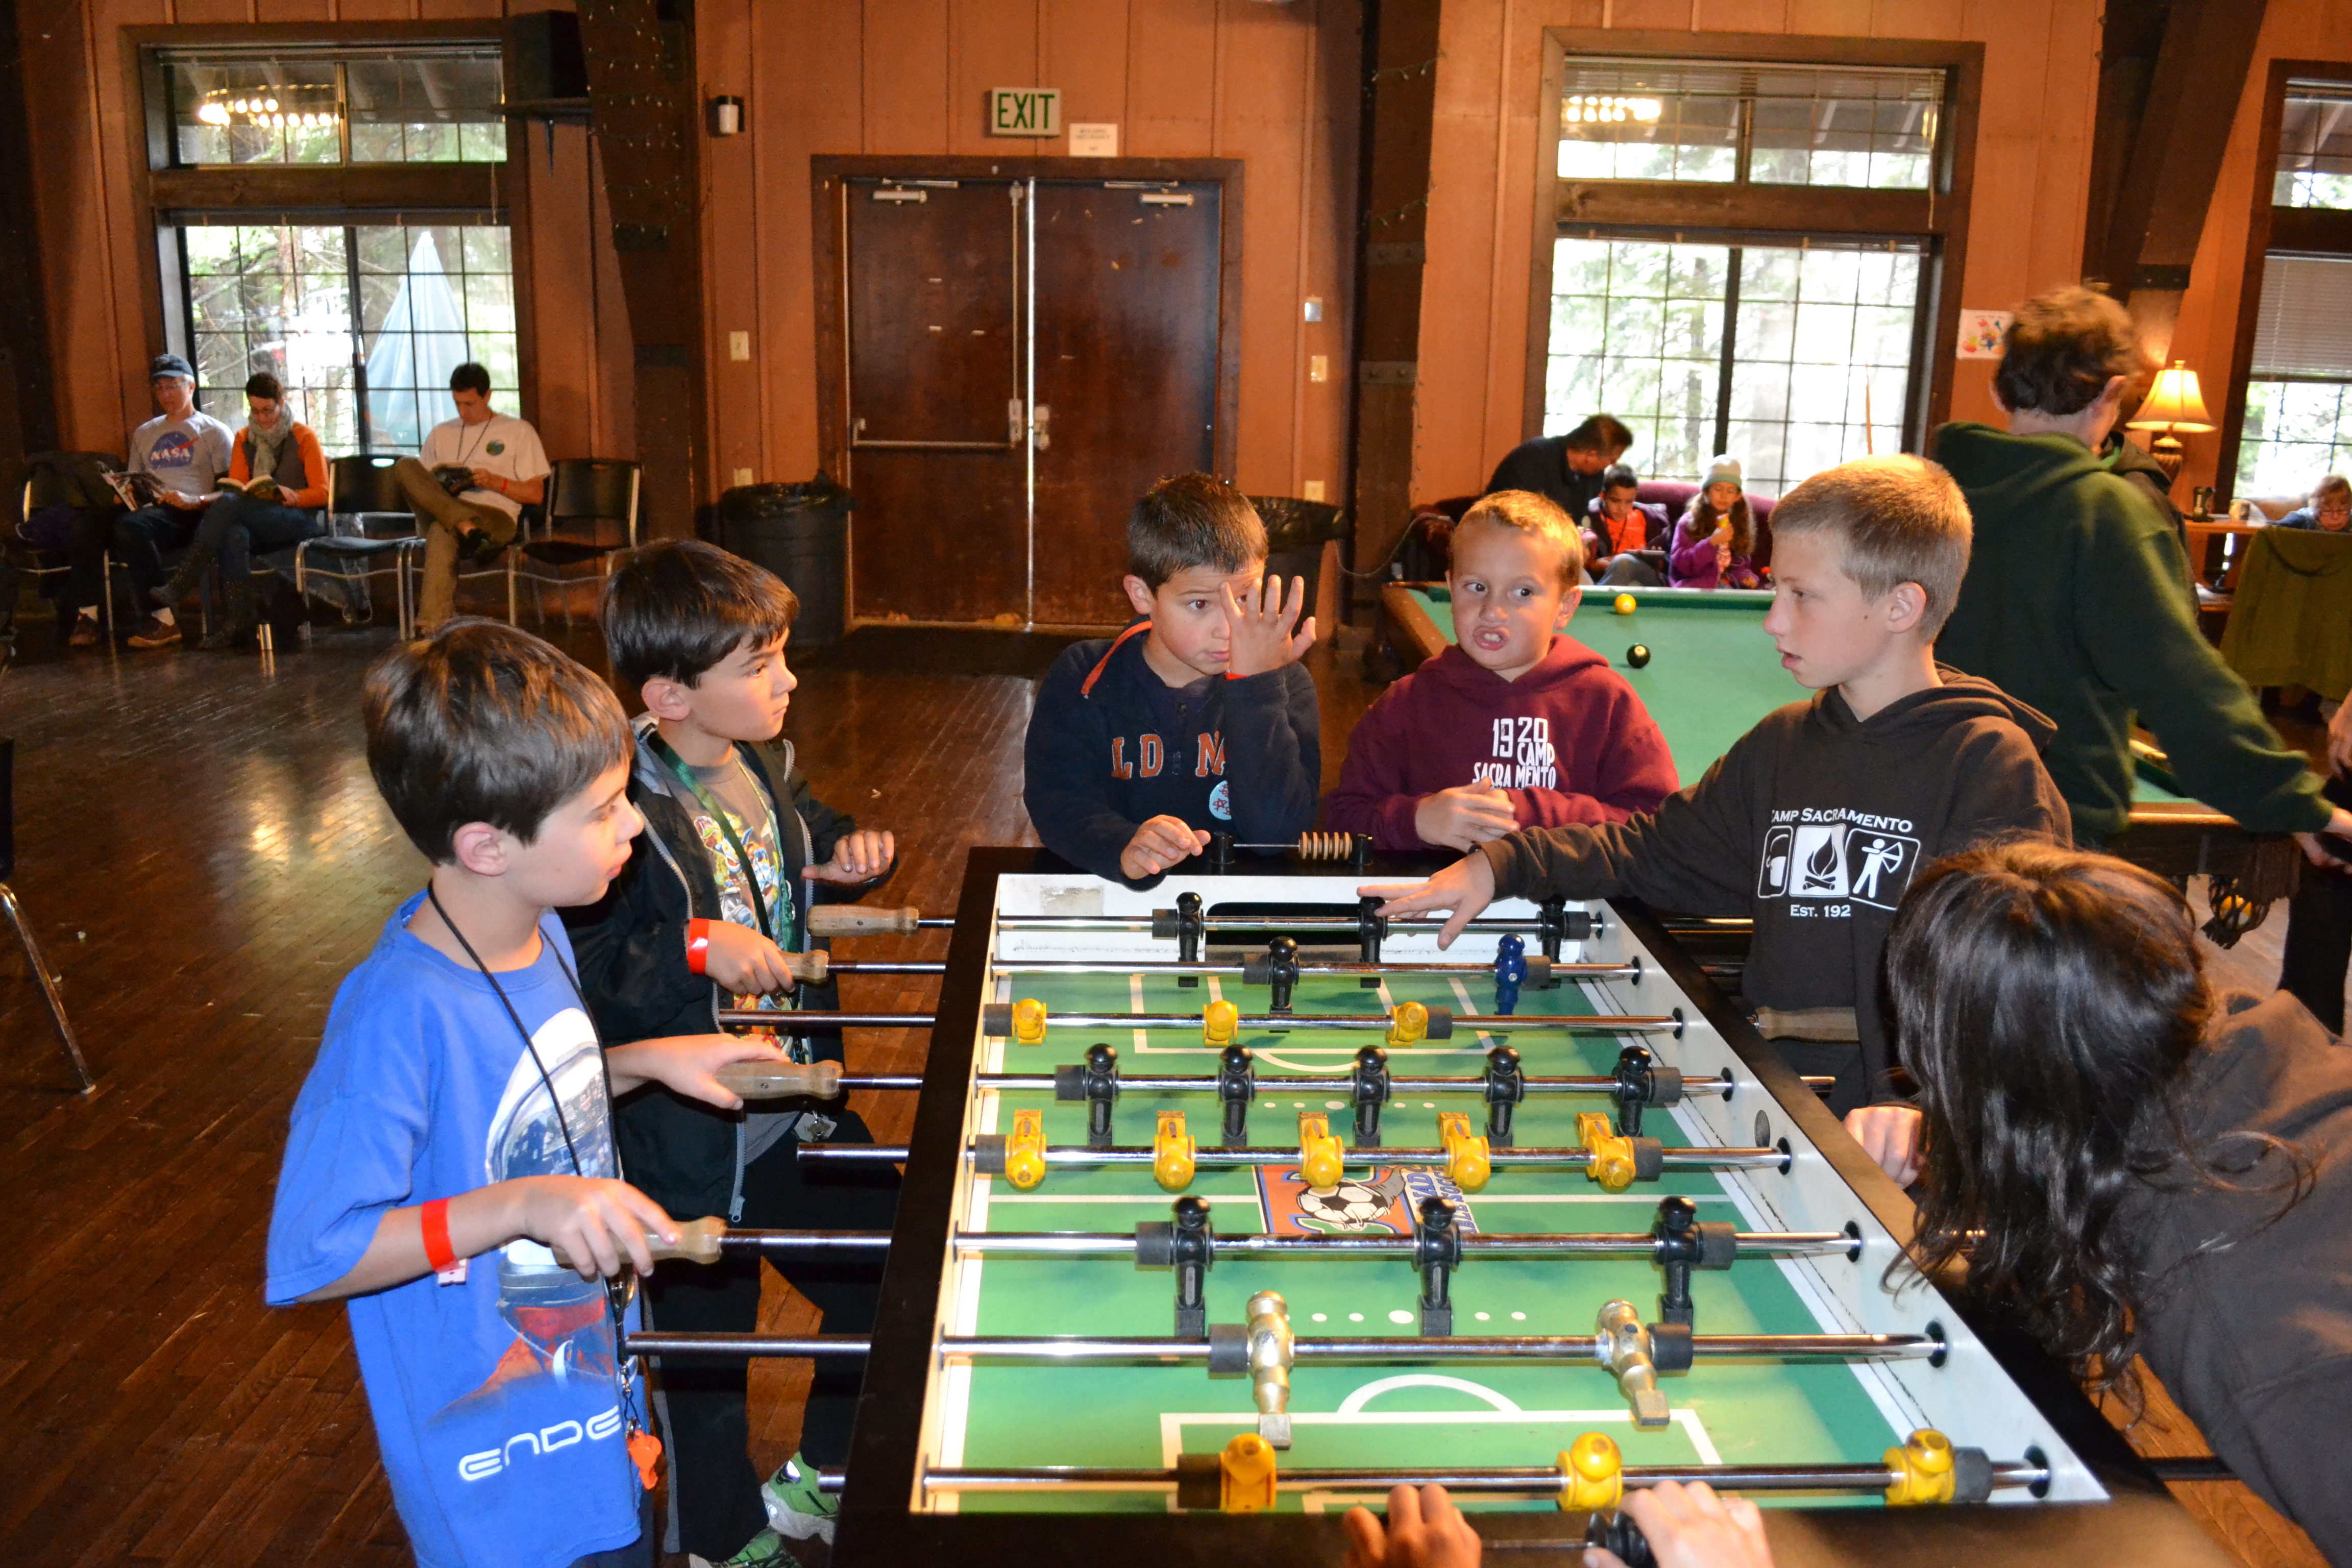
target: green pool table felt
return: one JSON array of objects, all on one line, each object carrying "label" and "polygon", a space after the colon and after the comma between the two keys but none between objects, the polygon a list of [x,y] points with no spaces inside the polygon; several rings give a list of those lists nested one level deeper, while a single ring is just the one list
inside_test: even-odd
[{"label": "green pool table felt", "polygon": [[[1692,784],[1744,733],[1773,709],[1811,696],[1780,665],[1760,626],[1772,595],[1765,591],[1643,590],[1588,586],[1568,632],[1604,657],[1643,700],[1668,742],[1685,787]],[[1417,587],[1410,590],[1446,638],[1455,637],[1449,595],[1443,587]],[[2184,801],[2143,766],[2136,779],[2134,799],[2145,802]],[[1628,665],[1626,651],[1636,643],[1648,646],[1653,656],[1645,668]],[[1631,615],[1618,616],[1612,606],[1620,592],[1632,595],[1637,607]]]},{"label": "green pool table felt", "polygon": [[[1286,1467],[1338,1468],[1403,1464],[1548,1465],[1584,1430],[1606,1431],[1630,1463],[1873,1461],[1900,1438],[1847,1365],[1708,1362],[1664,1381],[1677,1418],[1666,1430],[1636,1434],[1612,1378],[1597,1364],[1493,1363],[1302,1368],[1292,1373],[1296,1438]],[[979,1366],[940,1394],[963,1409],[963,1466],[1164,1466],[1175,1451],[1213,1451],[1255,1423],[1248,1379],[1208,1379],[1204,1367]],[[1163,1336],[1172,1330],[1173,1274],[1118,1261],[986,1258],[971,1332]],[[1282,1291],[1300,1337],[1416,1334],[1418,1277],[1404,1260],[1229,1259],[1215,1262],[1205,1285],[1211,1321],[1239,1321],[1245,1298],[1263,1288]],[[1654,1320],[1663,1277],[1647,1260],[1505,1262],[1471,1258],[1454,1278],[1456,1335],[1591,1334],[1599,1306],[1622,1296]],[[1749,1227],[1715,1173],[1691,1172],[1609,1195],[1578,1172],[1501,1172],[1465,1205],[1478,1231],[1648,1231],[1658,1197],[1679,1193],[1700,1203],[1702,1215]],[[1131,1232],[1138,1222],[1167,1219],[1171,1200],[1143,1167],[1111,1171],[1053,1170],[1031,1194],[992,1180],[984,1229]],[[1334,1133],[1353,1149],[1352,1112],[1340,1096],[1282,1093],[1283,1073],[1343,1073],[1369,1031],[1244,1032],[1261,1078],[1249,1124],[1253,1146],[1294,1143],[1300,1109],[1327,1111]],[[1515,1045],[1529,1077],[1610,1073],[1627,1035],[1570,1035],[1532,1026],[1486,1038],[1471,1032],[1390,1053],[1392,1073],[1475,1078],[1490,1044]],[[1053,1012],[1196,1012],[1220,993],[1249,1013],[1263,1012],[1268,993],[1231,982],[1182,989],[1172,977],[1015,973],[1009,997],[1036,996]],[[1825,1331],[1777,1262],[1744,1259],[1729,1270],[1694,1276],[1698,1333]],[[1075,1062],[1098,1039],[1116,1046],[1125,1073],[1213,1074],[1216,1058],[1195,1031],[1153,1030],[1140,1050],[1132,1031],[1058,1027],[1037,1047],[1002,1044],[1003,1070],[1031,1072]],[[1259,1233],[1298,1196],[1294,1184],[1245,1172],[1202,1172],[1189,1190],[1210,1199],[1219,1236]],[[1185,1110],[1188,1133],[1205,1150],[1219,1139],[1214,1095],[1129,1092],[1117,1102],[1116,1142],[1148,1145],[1160,1109]],[[1385,1144],[1433,1147],[1437,1110],[1462,1110],[1483,1131],[1486,1108],[1475,1092],[1392,1099],[1381,1123]],[[1609,1109],[1598,1095],[1532,1094],[1517,1108],[1517,1147],[1575,1145],[1575,1113]],[[971,1495],[964,1510],[1165,1510],[1164,1495],[1100,1493]],[[1390,977],[1386,997],[1491,1013],[1491,978]],[[1381,1014],[1385,994],[1342,977],[1307,976],[1293,1002],[1300,1013]],[[1087,1109],[1044,1094],[1003,1094],[993,1126],[1009,1131],[1014,1110],[1042,1107],[1049,1145],[1084,1143]],[[1522,993],[1521,1016],[1601,1011],[1578,986]],[[1675,1147],[1689,1142],[1669,1111],[1651,1110],[1642,1131]],[[1477,1507],[1549,1507],[1540,1500],[1492,1500]],[[1285,1509],[1324,1501],[1285,1495]]]}]

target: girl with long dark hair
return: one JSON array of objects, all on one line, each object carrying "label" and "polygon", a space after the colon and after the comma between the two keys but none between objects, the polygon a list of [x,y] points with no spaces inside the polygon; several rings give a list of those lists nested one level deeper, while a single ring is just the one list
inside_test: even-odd
[{"label": "girl with long dark hair", "polygon": [[2332,1562],[2352,1557],[2352,1047],[2326,1033],[2292,996],[2215,995],[2204,977],[2189,907],[2171,885],[2118,859],[2042,844],[2010,843],[1976,849],[1928,867],[1904,902],[1885,943],[1886,986],[1902,1063],[1920,1087],[1917,1107],[1877,1106],[1853,1112],[1846,1124],[1897,1181],[1916,1182],[1916,1262],[1930,1275],[1965,1268],[1965,1289],[2005,1306],[2091,1385],[2133,1394],[2136,1363],[2143,1358],[2243,1480],[2305,1528]]}]

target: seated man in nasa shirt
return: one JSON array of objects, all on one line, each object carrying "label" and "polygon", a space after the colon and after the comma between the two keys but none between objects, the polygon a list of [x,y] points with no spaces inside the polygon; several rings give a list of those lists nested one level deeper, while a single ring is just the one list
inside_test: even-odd
[{"label": "seated man in nasa shirt", "polygon": [[[114,518],[108,531],[84,530],[77,534],[72,553],[71,593],[79,606],[71,645],[92,646],[99,638],[98,605],[104,592],[103,559],[110,549],[130,575],[133,604],[150,604],[149,592],[165,582],[163,550],[185,548],[219,489],[219,479],[230,467],[233,433],[229,426],[194,408],[194,371],[185,359],[166,353],[151,363],[151,389],[161,414],[134,430],[129,447],[129,470],[138,496],[153,499]],[[173,606],[153,609],[129,640],[133,647],[152,648],[176,645],[182,639]]]}]

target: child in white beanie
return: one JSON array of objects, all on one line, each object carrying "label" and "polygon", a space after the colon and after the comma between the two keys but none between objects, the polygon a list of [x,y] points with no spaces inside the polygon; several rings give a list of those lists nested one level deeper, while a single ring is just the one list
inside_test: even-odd
[{"label": "child in white beanie", "polygon": [[1694,496],[1677,525],[1669,561],[1670,580],[1673,586],[1713,589],[1720,587],[1758,588],[1764,586],[1763,574],[1754,563],[1756,542],[1754,521],[1742,488],[1742,468],[1737,458],[1722,454],[1712,460],[1701,490]]}]

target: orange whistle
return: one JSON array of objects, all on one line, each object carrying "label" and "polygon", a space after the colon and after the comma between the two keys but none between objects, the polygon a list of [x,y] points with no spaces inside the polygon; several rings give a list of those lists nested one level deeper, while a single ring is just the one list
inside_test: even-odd
[{"label": "orange whistle", "polygon": [[631,1432],[626,1440],[626,1448],[638,1471],[644,1489],[650,1491],[656,1488],[663,1447],[660,1439],[649,1432],[642,1429]]}]

